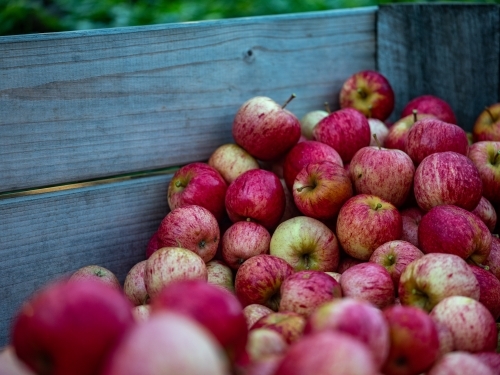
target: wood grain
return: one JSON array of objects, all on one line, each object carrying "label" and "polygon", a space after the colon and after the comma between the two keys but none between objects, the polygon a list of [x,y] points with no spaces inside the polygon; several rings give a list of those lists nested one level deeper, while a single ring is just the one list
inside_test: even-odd
[{"label": "wood grain", "polygon": [[90,31],[7,37],[0,38],[0,183],[0,192],[78,181],[183,164],[198,160],[206,160],[216,146],[232,141],[231,126],[236,111],[245,100],[257,95],[268,96],[283,103],[294,92],[298,97],[287,107],[300,117],[310,110],[323,108],[323,103],[328,100],[333,108],[337,107],[339,87],[349,75],[359,70],[375,67],[375,31],[376,7],[349,10],[317,12],[278,16],[272,16]]},{"label": "wood grain", "polygon": [[470,131],[475,120],[484,107],[500,101],[499,93],[500,41],[500,5],[459,4],[399,4],[380,6],[377,19],[377,69],[389,79],[393,86],[396,97],[396,107],[391,120],[395,121],[408,101],[419,95],[429,94],[438,96],[450,103],[462,128]]}]

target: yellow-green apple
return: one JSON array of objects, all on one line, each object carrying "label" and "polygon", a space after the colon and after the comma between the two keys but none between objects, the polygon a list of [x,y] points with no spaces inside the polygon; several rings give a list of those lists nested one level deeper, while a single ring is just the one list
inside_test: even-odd
[{"label": "yellow-green apple", "polygon": [[97,280],[107,284],[119,290],[123,290],[121,284],[116,275],[109,269],[99,265],[88,265],[80,268],[73,272],[70,277],[70,280],[74,280],[85,279],[89,278]]},{"label": "yellow-green apple", "polygon": [[472,353],[473,356],[481,360],[481,362],[487,365],[493,370],[493,374],[496,375],[500,375],[500,354],[499,352],[493,353],[495,352],[482,352],[478,353]]},{"label": "yellow-green apple", "polygon": [[225,195],[228,186],[224,179],[218,171],[206,163],[196,162],[185,165],[175,172],[168,186],[167,197],[170,210],[173,210],[179,207],[187,205],[198,205],[207,209],[219,220],[225,215]]},{"label": "yellow-green apple", "polygon": [[429,314],[432,319],[448,326],[452,334],[453,338],[454,350],[472,352],[495,351],[497,347],[498,333],[495,320],[488,309],[481,303],[475,299],[464,296],[456,295],[444,298],[435,306]]},{"label": "yellow-green apple", "polygon": [[418,230],[419,246],[424,253],[445,253],[454,254],[480,265],[485,263],[490,253],[492,237],[488,229],[481,219],[472,213],[458,206],[443,204],[434,207],[422,217]]},{"label": "yellow-green apple", "polygon": [[313,137],[312,133],[314,128],[320,120],[327,116],[328,112],[324,110],[314,110],[308,112],[300,119],[301,129],[301,133],[307,140],[311,140]]},{"label": "yellow-green apple", "polygon": [[272,309],[273,311],[277,311],[281,297],[280,292],[280,288],[283,281],[294,272],[293,267],[283,259],[279,257],[267,254],[260,254],[252,257],[246,260],[238,269],[235,276],[235,292],[243,306],[254,304],[261,304]]},{"label": "yellow-green apple", "polygon": [[350,163],[350,173],[356,193],[375,195],[394,205],[396,207],[400,207],[407,199],[411,191],[415,169],[413,162],[405,152],[397,149],[389,149],[376,146],[369,146],[361,149],[355,154]]},{"label": "yellow-green apple", "polygon": [[210,331],[225,351],[231,363],[242,360],[246,354],[246,346],[248,334],[247,324],[243,311],[243,307],[235,295],[226,290],[219,288],[200,280],[182,280],[168,285],[151,301],[152,314],[163,311],[174,311],[185,315],[196,321]]},{"label": "yellow-green apple", "polygon": [[436,304],[447,297],[457,295],[466,296],[478,300],[480,296],[480,288],[477,279],[465,260],[457,255],[442,253],[428,253],[408,264],[402,273],[399,282],[398,296],[402,305],[409,305],[418,307],[428,312],[432,310]]},{"label": "yellow-green apple", "polygon": [[373,355],[377,368],[380,368],[388,356],[390,344],[389,335],[389,327],[381,310],[374,305],[366,301],[347,297],[339,299],[335,299],[320,306],[309,316],[304,331],[304,335],[327,330],[341,332],[352,336],[359,340],[368,346]]},{"label": "yellow-green apple", "polygon": [[393,240],[385,243],[375,249],[370,258],[369,261],[380,265],[386,268],[392,279],[396,294],[398,289],[400,276],[408,264],[424,255],[424,253],[418,248],[409,242],[401,240]]},{"label": "yellow-green apple", "polygon": [[435,118],[435,116],[427,114],[417,113],[416,111],[405,116],[396,121],[393,125],[389,127],[389,132],[386,137],[383,143],[384,148],[397,149],[404,151],[406,150],[406,145],[408,134],[411,129],[415,123],[419,120],[427,118]]},{"label": "yellow-green apple", "polygon": [[284,160],[283,169],[283,177],[287,187],[291,192],[297,174],[306,166],[311,162],[330,161],[343,167],[343,163],[341,158],[337,151],[328,145],[317,141],[310,140],[296,144],[287,154]]},{"label": "yellow-green apple", "polygon": [[472,264],[469,264],[475,276],[478,281],[480,289],[480,296],[479,300],[490,312],[496,321],[500,316],[500,280],[493,274],[488,270],[482,267],[477,266]]},{"label": "yellow-green apple", "polygon": [[429,375],[460,375],[464,374],[485,375],[495,375],[495,373],[488,365],[484,363],[472,353],[464,351],[454,351],[443,356],[439,359],[436,362],[429,370],[426,374]]},{"label": "yellow-green apple", "polygon": [[453,124],[457,123],[455,114],[451,106],[443,99],[439,97],[432,95],[422,95],[416,97],[408,102],[402,110],[401,117],[404,117],[408,115],[412,114],[413,110],[417,110],[418,113],[434,115],[434,116],[443,121]]},{"label": "yellow-green apple", "polygon": [[341,108],[354,108],[360,111],[368,118],[375,118],[383,121],[387,119],[393,111],[395,103],[394,91],[386,77],[379,72],[371,70],[364,70],[351,75],[343,84],[340,93],[339,103]]},{"label": "yellow-green apple", "polygon": [[418,121],[413,125],[408,134],[405,151],[417,166],[428,155],[438,152],[453,151],[463,155],[467,156],[469,145],[466,133],[463,129],[456,125],[442,121],[438,119],[423,119]]},{"label": "yellow-green apple", "polygon": [[296,271],[305,270],[328,271],[335,271],[338,265],[339,259],[339,250],[337,238],[332,230],[327,225],[316,219],[305,216],[298,216],[284,222],[279,225],[271,236],[270,249],[270,254],[286,261]]},{"label": "yellow-green apple", "polygon": [[149,318],[151,314],[151,305],[149,304],[146,304],[142,305],[138,305],[133,307],[132,312],[134,319],[137,323],[141,323],[149,319]]},{"label": "yellow-green apple", "polygon": [[281,334],[274,330],[262,327],[255,329],[249,331],[246,348],[251,362],[262,360],[266,357],[271,356],[284,354],[288,347],[288,344]]},{"label": "yellow-green apple", "polygon": [[348,200],[341,208],[337,220],[337,234],[339,242],[343,250],[349,255],[357,259],[364,260],[368,260],[376,248],[386,242],[400,239],[402,234],[402,218],[397,208],[392,204],[385,200],[374,195],[366,194],[358,194]]},{"label": "yellow-green apple", "polygon": [[496,103],[488,107],[487,107],[480,113],[475,122],[472,129],[473,140],[474,142],[485,141],[496,141],[500,142],[500,103]]},{"label": "yellow-green apple", "polygon": [[257,159],[267,161],[274,160],[283,155],[298,142],[301,134],[301,127],[299,119],[291,112],[285,108],[290,99],[284,105],[280,105],[269,97],[257,96],[245,102],[238,110],[235,116],[232,126],[232,134],[235,142]]},{"label": "yellow-green apple", "polygon": [[483,196],[487,199],[494,205],[500,205],[500,141],[496,142],[490,141],[481,141],[470,145],[468,156],[477,168],[482,181],[483,189]]},{"label": "yellow-green apple", "polygon": [[414,246],[419,247],[418,238],[418,227],[422,217],[426,213],[420,207],[416,206],[412,206],[399,210],[402,217],[403,227],[402,235],[401,240],[403,240],[412,243]]},{"label": "yellow-green apple", "polygon": [[302,338],[304,329],[306,322],[306,317],[300,314],[290,311],[273,312],[264,316],[254,323],[251,329],[252,330],[263,328],[267,328],[280,333],[287,343],[290,344],[299,340]]},{"label": "yellow-green apple", "polygon": [[283,186],[277,175],[272,172],[261,169],[254,169],[244,173],[234,180],[229,186],[226,193],[225,200],[226,210],[231,221],[234,222],[247,220],[256,222],[264,226],[269,230],[273,230],[278,224],[284,212],[285,208],[286,199]]},{"label": "yellow-green apple", "polygon": [[17,357],[33,371],[38,374],[59,374],[92,375],[100,372],[106,358],[126,333],[135,323],[132,313],[132,305],[121,291],[116,288],[97,280],[89,278],[71,281],[60,280],[49,283],[37,291],[26,300],[15,316],[11,326],[11,342]]},{"label": "yellow-green apple", "polygon": [[333,112],[321,120],[316,126],[313,131],[313,139],[326,144],[330,146],[336,150],[340,156],[344,164],[349,162],[357,151],[361,148],[369,145],[371,140],[371,133],[367,118],[360,112],[352,108],[345,108]]},{"label": "yellow-green apple", "polygon": [[206,263],[207,273],[207,281],[208,283],[228,290],[229,291],[234,293],[234,277],[232,269],[223,261],[218,259],[214,259]]},{"label": "yellow-green apple", "polygon": [[[178,374],[230,375],[230,363],[225,356],[221,355],[222,348],[210,332],[201,325],[192,319],[176,312],[162,312],[153,315],[146,321],[130,330],[111,355],[107,358],[107,363],[102,375],[151,375],[161,373]],[[95,343],[95,339],[90,342]]]},{"label": "yellow-green apple", "polygon": [[236,271],[244,261],[251,257],[256,255],[269,253],[269,247],[271,235],[265,227],[255,222],[247,221],[239,221],[229,227],[222,238],[222,256],[227,265]]},{"label": "yellow-green apple", "polygon": [[192,251],[198,255],[206,262],[212,260],[216,254],[220,239],[220,229],[216,217],[207,209],[201,206],[195,205],[186,205],[172,210],[163,218],[157,231],[158,235],[158,242],[161,247],[181,247]]},{"label": "yellow-green apple", "polygon": [[445,204],[455,205],[465,209],[471,212],[478,204],[482,195],[483,186],[478,169],[468,157],[452,151],[433,153],[426,157],[419,165],[416,169],[414,177],[414,195],[417,203],[423,210],[428,211],[435,206]]},{"label": "yellow-green apple", "polygon": [[150,238],[147,244],[146,249],[146,259],[150,257],[152,253],[160,248],[160,246],[158,242],[158,234],[156,230]]},{"label": "yellow-green apple", "polygon": [[428,314],[419,308],[410,306],[390,306],[383,310],[383,314],[389,326],[390,344],[390,350],[387,359],[382,368],[382,373],[386,375],[415,374],[421,374],[430,368],[437,359],[439,355],[439,339],[437,327],[434,322]]},{"label": "yellow-green apple", "polygon": [[243,308],[243,312],[247,322],[247,326],[249,330],[252,327],[254,323],[264,316],[269,314],[269,313],[273,312],[273,310],[266,306],[259,304],[255,303],[257,304],[252,304],[248,305]]},{"label": "yellow-green apple", "polygon": [[375,306],[382,309],[393,304],[395,300],[395,292],[393,282],[391,276],[386,268],[376,263],[368,262],[364,262],[353,266],[346,270],[341,274],[340,283],[343,296],[353,298],[360,299],[369,302]]},{"label": "yellow-green apple", "polygon": [[479,203],[474,210],[470,211],[477,216],[483,221],[490,231],[490,232],[494,232],[497,222],[497,214],[495,209],[491,202],[483,196],[481,198]]},{"label": "yellow-green apple", "polygon": [[322,375],[339,374],[360,375],[377,374],[377,368],[373,356],[368,347],[359,340],[351,336],[344,333],[326,330],[305,336],[301,339],[289,347],[275,373],[275,375],[303,375],[307,374]]},{"label": "yellow-green apple", "polygon": [[486,267],[488,267],[489,271],[493,273],[499,280],[500,278],[500,240],[498,237],[492,236],[492,242],[489,256],[484,265]]},{"label": "yellow-green apple", "polygon": [[324,272],[320,271],[303,270],[296,272],[285,279],[282,284],[280,290],[281,298],[279,307],[279,311],[290,311],[298,313],[307,317],[320,305],[333,299],[342,298],[342,293],[340,283]]},{"label": "yellow-green apple", "polygon": [[244,149],[235,143],[227,143],[229,144],[224,144],[215,149],[210,156],[207,163],[218,171],[227,183],[230,184],[237,177],[248,170],[260,168],[258,161]]},{"label": "yellow-green apple", "polygon": [[208,275],[206,264],[200,256],[190,250],[179,247],[163,247],[156,251],[148,258],[145,266],[144,277],[147,292],[150,298],[154,299],[167,284],[180,280],[193,279],[207,281]]},{"label": "yellow-green apple", "polygon": [[125,278],[123,287],[123,291],[132,304],[136,306],[143,305],[147,303],[149,298],[146,288],[144,279],[144,275],[146,263],[146,259],[135,264],[128,272]]},{"label": "yellow-green apple", "polygon": [[348,172],[342,166],[329,161],[318,161],[307,164],[296,176],[292,190],[295,205],[303,215],[320,220],[328,220],[336,218],[343,204],[354,195],[351,179]]},{"label": "yellow-green apple", "polygon": [[374,146],[383,145],[386,138],[389,132],[388,126],[382,121],[378,119],[372,118],[368,118],[368,122],[370,127],[371,137],[370,146]]}]

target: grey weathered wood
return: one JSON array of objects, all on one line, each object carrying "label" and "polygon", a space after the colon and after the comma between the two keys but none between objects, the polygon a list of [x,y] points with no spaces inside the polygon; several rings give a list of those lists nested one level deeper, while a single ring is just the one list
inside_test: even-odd
[{"label": "grey weathered wood", "polygon": [[93,264],[101,265],[113,271],[122,282],[128,271],[135,263],[144,259],[147,243],[168,211],[166,192],[171,174],[159,175],[81,187],[75,186],[68,190],[58,190],[50,192],[0,199],[0,348],[6,344],[9,336],[11,319],[23,301],[37,289],[47,283],[86,265]]},{"label": "grey weathered wood", "polygon": [[449,102],[455,112],[460,126],[467,130],[471,130],[475,120],[484,107],[500,101],[499,93],[500,41],[500,5],[459,4],[399,4],[379,6],[377,28],[377,67],[389,80],[393,86],[396,97],[396,108],[391,119],[396,121],[407,102],[417,96],[427,94],[439,96]]},{"label": "grey weathered wood", "polygon": [[310,110],[322,108],[326,100],[335,108],[340,87],[344,80],[355,71],[375,67],[375,29],[376,7],[349,10],[316,12],[299,14],[78,32],[6,37],[0,39],[0,192],[36,187],[171,166],[207,158],[217,145],[232,141],[231,124],[237,109],[246,100],[255,95],[268,96],[283,103],[293,91],[298,97],[287,107],[299,116]]}]

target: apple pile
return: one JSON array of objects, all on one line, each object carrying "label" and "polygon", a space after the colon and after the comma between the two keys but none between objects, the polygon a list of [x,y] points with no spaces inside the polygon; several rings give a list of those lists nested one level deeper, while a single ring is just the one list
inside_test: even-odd
[{"label": "apple pile", "polygon": [[145,259],[131,267],[122,287],[111,271],[93,264],[36,292],[19,311],[12,326],[12,345],[18,358],[37,374],[112,375],[189,374],[295,375],[357,374],[378,375],[499,374],[498,329],[500,314],[500,245],[497,216],[500,208],[500,102],[480,113],[470,135],[458,126],[452,107],[440,98],[426,94],[410,101],[395,124],[386,123],[394,108],[395,97],[389,81],[377,71],[360,71],[347,79],[340,92],[340,109],[310,111],[301,120],[285,107],[295,95],[282,105],[267,97],[252,97],[237,110],[232,127],[234,142],[216,148],[207,162],[197,162],[182,166],[168,184],[169,211],[146,247]]}]

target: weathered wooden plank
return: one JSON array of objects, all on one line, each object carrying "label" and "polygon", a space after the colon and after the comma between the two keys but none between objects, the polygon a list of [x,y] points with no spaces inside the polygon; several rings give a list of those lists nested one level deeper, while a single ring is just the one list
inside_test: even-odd
[{"label": "weathered wooden plank", "polygon": [[0,38],[0,192],[90,179],[137,171],[160,168],[206,159],[217,145],[232,141],[230,128],[237,109],[246,100],[255,95],[269,96],[279,102],[285,101],[293,91],[298,97],[287,107],[300,116],[313,109],[321,109],[327,100],[336,108],[338,92],[343,81],[356,71],[375,67],[375,29],[376,7],[349,10],[317,12],[280,16],[272,16],[166,25]]},{"label": "weathered wooden plank", "polygon": [[168,211],[166,192],[171,173],[159,175],[79,187],[75,186],[68,190],[56,190],[52,192],[0,199],[0,232],[3,236],[0,245],[0,348],[7,343],[11,318],[26,298],[37,289],[46,283],[85,265],[98,264],[108,268],[116,274],[122,282],[128,271],[135,263],[145,258],[146,244]]},{"label": "weathered wooden plank", "polygon": [[390,81],[394,87],[397,103],[391,120],[396,120],[408,101],[419,95],[430,94],[438,96],[449,102],[455,111],[460,126],[467,130],[471,130],[475,120],[484,107],[500,101],[499,91],[500,41],[500,5],[458,4],[442,4],[401,4],[380,6],[377,19],[377,67]]}]

